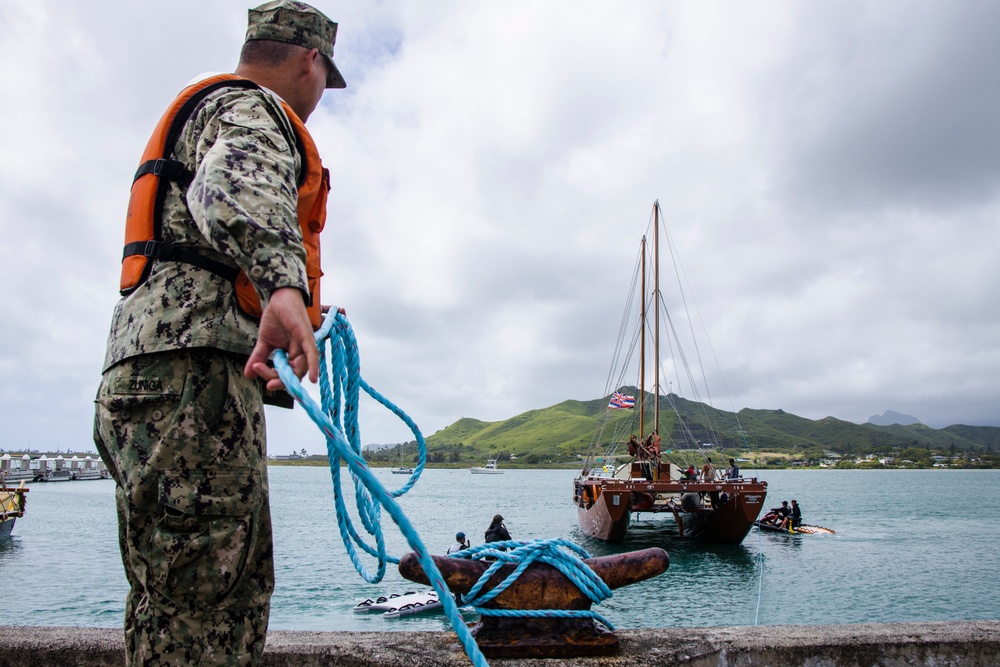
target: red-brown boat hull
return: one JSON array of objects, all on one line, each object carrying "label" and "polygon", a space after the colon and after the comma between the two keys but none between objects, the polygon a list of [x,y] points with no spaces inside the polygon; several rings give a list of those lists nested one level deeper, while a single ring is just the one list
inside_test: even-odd
[{"label": "red-brown boat hull", "polygon": [[[763,507],[767,484],[755,479],[747,481],[724,481],[704,483],[650,480],[624,480],[601,477],[590,477],[576,479],[575,501],[578,509],[578,521],[584,533],[595,539],[611,542],[622,541],[626,536],[633,512],[650,513],[669,513],[677,523],[679,535],[684,538],[695,538],[723,544],[740,544],[749,532]],[[687,493],[719,497],[723,491],[729,495],[728,501],[709,508],[685,509],[679,503],[663,504],[660,499]]]}]

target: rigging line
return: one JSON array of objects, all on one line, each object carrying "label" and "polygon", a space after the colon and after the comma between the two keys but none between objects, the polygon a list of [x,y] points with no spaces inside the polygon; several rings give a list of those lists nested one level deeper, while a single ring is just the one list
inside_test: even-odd
[{"label": "rigging line", "polygon": [[[674,245],[664,223],[663,229],[666,235],[677,282],[687,321],[688,321],[691,338],[708,401],[701,401],[698,397],[697,384],[694,380],[685,356],[681,353],[685,370],[689,376],[697,400],[704,406],[700,409],[716,449],[722,449],[720,433],[707,409],[712,407],[711,391],[697,338],[694,329],[684,285],[686,281],[682,277],[686,278],[680,258],[674,251]],[[693,291],[687,282],[687,291],[692,294],[692,301],[706,339],[712,352],[720,376],[722,376],[721,369],[716,356],[696,302],[693,298]],[[677,338],[672,319],[664,306],[663,311],[668,320],[669,325],[673,335]],[[738,430],[746,445],[746,440],[737,416],[736,418]],[[728,394],[728,388],[723,377],[723,384]],[[729,399],[731,404],[732,400],[730,395]],[[735,416],[735,408],[732,412]],[[703,456],[707,456],[702,452]]]},{"label": "rigging line", "polygon": [[[720,367],[716,356],[716,366],[719,370],[719,375],[728,396],[732,414],[736,423],[737,434],[742,441],[744,450],[751,458],[751,463],[756,476],[760,474],[756,464],[753,460],[752,454],[744,428],[736,410]],[[682,348],[678,347],[678,352],[681,362],[689,381],[692,385],[692,395],[694,399],[705,405],[701,400],[697,384],[694,380]],[[718,443],[720,431],[716,429],[706,407],[702,407],[701,411],[714,440]],[[668,329],[676,339],[677,335],[670,313],[665,308],[663,313],[668,325]],[[674,361],[675,369],[678,362]],[[702,451],[703,459],[706,455]],[[712,343],[708,340],[710,348]],[[672,338],[668,335],[668,341]],[[674,349],[671,347],[672,355]]]},{"label": "rigging line", "polygon": [[[706,339],[712,352],[716,365],[719,377],[723,384],[730,406],[732,414],[736,424],[736,430],[739,437],[742,441],[744,446],[744,450],[750,455],[751,451],[746,434],[741,421],[733,403],[731,395],[728,389],[728,385],[725,380],[725,376],[721,371],[721,366],[719,363],[710,339],[708,337],[706,331]],[[713,435],[713,437],[718,443],[720,431],[713,426],[713,421],[706,408],[703,408],[702,411],[708,426]],[[673,323],[668,313],[664,312],[667,318],[672,330],[673,330]],[[755,473],[759,473],[755,462],[753,462],[751,457],[751,461]],[[685,368],[687,368],[685,359]],[[710,405],[707,407],[715,407]]]},{"label": "rigging line", "polygon": [[[677,418],[677,422],[680,426],[682,431],[690,440],[689,444],[691,444],[700,451],[700,447],[697,441],[686,422],[681,416],[677,407],[672,398],[668,396],[668,401],[673,411]],[[704,457],[704,453],[702,453],[703,459]]]},{"label": "rigging line", "polygon": [[628,323],[630,319],[629,308],[635,296],[638,282],[638,266],[634,272],[629,292],[626,301],[619,327],[619,331],[616,339],[615,348],[605,388],[607,392],[612,389],[611,384],[613,374],[615,368],[619,368],[620,358],[628,329]]},{"label": "rigging line", "polygon": [[[692,390],[693,396],[700,406],[698,409],[703,418],[709,433],[717,446],[720,439],[720,430],[716,427],[715,422],[709,410],[715,408],[709,404],[702,401],[697,383],[694,379],[682,349],[679,348],[679,353],[681,357],[684,369],[692,386]],[[664,315],[668,323],[669,329],[675,337],[677,335],[673,325],[673,321],[668,312],[664,310]],[[703,383],[707,385],[707,380],[703,377]]]},{"label": "rigging line", "polygon": [[[667,373],[665,368],[661,369],[665,377],[673,376],[677,381],[679,391],[675,392],[669,387],[666,395],[667,401],[682,430],[686,427],[686,422],[680,415],[674,403],[671,394],[681,395],[677,392],[683,392],[680,375],[676,370],[682,365],[678,363],[678,354],[682,355],[682,348],[678,345],[675,353],[674,335],[667,335],[666,338],[671,366],[674,371],[672,374]],[[690,463],[691,459],[683,451],[679,451],[680,458],[685,463]],[[668,443],[680,445],[691,444],[675,440],[668,435]],[[669,314],[664,308],[665,321],[669,322]],[[692,393],[697,396],[697,387],[694,386]],[[688,430],[689,437],[694,441],[693,434]],[[673,333],[673,328],[668,325],[668,332]],[[700,452],[700,447],[697,442],[693,443]],[[682,450],[685,448],[677,445],[675,449]],[[701,459],[706,458],[702,452]]]},{"label": "rigging line", "polygon": [[625,379],[625,375],[637,348],[641,334],[641,330],[636,330],[631,340],[623,361],[620,362],[620,371],[613,386],[616,390],[624,385]]},{"label": "rigging line", "polygon": [[[624,382],[626,371],[638,347],[640,338],[642,334],[641,329],[637,328],[633,335],[626,355],[623,362],[621,364],[621,370],[618,376],[616,384],[619,386]],[[638,388],[638,384],[636,384],[636,388]]]},{"label": "rigging line", "polygon": [[[605,386],[605,395],[609,395],[612,390],[615,368],[622,368],[623,372],[619,376],[616,384],[620,385],[628,362],[631,358],[635,343],[629,348],[625,363],[621,364],[620,359],[630,318],[629,313],[630,307],[634,300],[639,280],[640,259],[638,253],[630,287],[620,323],[613,354]],[[585,467],[589,468],[600,447],[600,441],[603,436],[604,428],[607,418],[607,409],[605,409],[605,419],[600,422],[600,427],[595,430],[594,437],[589,448]]]},{"label": "rigging line", "polygon": [[[751,453],[747,437],[732,399],[725,376],[722,372],[718,357],[711,339],[708,335],[706,326],[689,282],[683,268],[683,264],[679,256],[674,254],[672,237],[664,221],[663,228],[668,240],[668,248],[671,252],[671,257],[674,262],[675,272],[680,284],[682,275],[689,291],[692,296],[692,304],[703,332],[721,381],[730,406],[730,410],[735,418],[738,433],[744,444],[745,451],[749,454]],[[751,460],[755,473],[759,473],[756,463],[751,456]],[[683,300],[684,294],[682,287],[681,292]],[[710,391],[706,383],[706,391]],[[687,311],[686,298],[684,302]],[[699,363],[701,361],[699,352]],[[697,342],[695,344],[697,351]],[[702,370],[704,376],[704,368]]]},{"label": "rigging line", "polygon": [[[717,370],[730,406],[730,410],[734,417],[737,432],[743,442],[745,451],[751,455],[751,451],[746,434],[739,416],[732,399],[725,376],[721,371],[721,364],[720,364],[712,343],[706,332],[706,340]],[[704,331],[705,327],[701,315],[697,308],[697,304],[695,304],[695,308]],[[752,463],[755,473],[759,472],[755,462]]]},{"label": "rigging line", "polygon": [[[684,307],[685,313],[688,317],[689,326],[698,362],[701,369],[703,380],[706,385],[706,392],[708,393],[709,403],[711,403],[711,397],[710,390],[707,384],[707,377],[701,357],[700,350],[694,331],[693,324],[687,302],[687,293],[684,289],[684,280],[682,280],[683,268],[679,258],[674,251],[674,244],[664,222],[662,226],[667,239],[667,245],[671,258],[678,284],[679,291]],[[688,292],[691,292],[693,301],[693,291],[688,283]],[[695,308],[697,312],[697,305],[695,302]]]},{"label": "rigging line", "polygon": [[754,627],[758,626],[760,609],[762,596],[762,587],[764,575],[764,564],[762,546],[762,530],[757,526],[758,546],[758,593],[754,623]]},{"label": "rigging line", "polygon": [[[677,354],[680,361],[680,366],[684,371],[690,384],[693,399],[704,405],[698,383],[694,377],[689,363],[682,347],[678,344],[677,349]],[[664,316],[667,322],[668,329],[675,338],[679,340],[672,318],[668,312],[664,309]]]},{"label": "rigging line", "polygon": [[[696,381],[691,371],[691,367],[687,360],[687,356],[684,352],[682,348],[678,345],[679,352],[682,360],[684,369],[687,374],[692,387],[692,391],[696,394],[696,399],[706,405],[710,405],[712,400],[708,385],[707,376],[702,366],[701,385]],[[671,332],[675,339],[680,340],[680,337],[676,330],[673,319],[667,309],[663,307],[663,314],[667,321]],[[698,350],[697,342],[694,338],[694,333],[692,330],[692,342],[695,348],[696,354],[700,364],[700,357]],[[707,400],[702,399],[700,395],[699,386],[704,386],[707,396]]]},{"label": "rigging line", "polygon": [[[683,387],[680,376],[677,370],[678,368],[677,356],[674,350],[675,342],[673,336],[668,335],[671,330],[668,326],[668,333],[666,340],[668,351],[668,355],[671,365],[671,373],[667,373],[666,368],[662,368],[664,376],[673,378],[677,381],[678,387],[677,389],[678,393],[683,393]],[[679,340],[677,344],[679,348]],[[663,313],[666,313],[665,308]],[[671,392],[668,389],[668,394]]]},{"label": "rigging line", "polygon": [[[610,409],[605,407],[604,410],[604,418],[600,423],[599,429],[595,429],[594,439],[588,452],[588,459],[586,465],[589,468],[601,445],[606,424],[609,417]],[[633,337],[624,361],[621,365],[622,370],[617,378],[616,387],[621,386],[624,381],[624,372],[630,361],[637,345],[638,338],[638,334]],[[610,394],[610,384],[606,389],[606,395]],[[614,445],[614,438],[610,444]],[[619,344],[619,348],[623,347]]]},{"label": "rigging line", "polygon": [[[678,342],[678,354],[692,387],[692,397],[704,406],[701,411],[712,438],[718,447],[720,440],[720,433],[707,410],[712,405],[711,390],[707,381],[707,375],[690,313],[687,294],[691,293],[691,302],[708,344],[711,355],[723,384],[736,424],[737,433],[743,442],[745,451],[750,455],[750,448],[746,434],[732,400],[725,377],[721,372],[721,368],[698,305],[678,254],[674,252],[675,244],[663,218],[661,223],[670,253],[679,292],[686,313],[692,340],[706,393],[708,398],[707,402],[701,400],[698,387],[682,349],[672,320],[666,309],[665,303],[661,298],[660,305],[668,323],[668,327],[673,336]],[[667,337],[675,370],[678,368],[670,336]],[[647,227],[647,235],[655,217],[655,210],[651,215],[651,221]],[[750,456],[754,471],[759,474],[756,463]],[[707,458],[706,453],[699,448],[702,458]],[[678,417],[676,406],[672,406]],[[688,430],[689,437],[694,439]],[[658,201],[654,206],[659,207]]]}]

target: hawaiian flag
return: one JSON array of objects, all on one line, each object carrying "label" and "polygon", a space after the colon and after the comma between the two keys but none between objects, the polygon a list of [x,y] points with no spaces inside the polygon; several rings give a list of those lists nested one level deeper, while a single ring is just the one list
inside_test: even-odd
[{"label": "hawaiian flag", "polygon": [[635,402],[635,397],[630,395],[626,395],[619,392],[614,392],[608,405],[608,408],[623,409],[627,409],[634,408]]}]

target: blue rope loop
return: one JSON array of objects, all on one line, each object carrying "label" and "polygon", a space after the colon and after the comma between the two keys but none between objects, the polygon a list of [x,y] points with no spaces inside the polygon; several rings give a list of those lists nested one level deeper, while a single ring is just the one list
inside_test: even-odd
[{"label": "blue rope loop", "polygon": [[[415,553],[433,588],[437,592],[446,614],[474,667],[489,667],[432,557],[395,499],[416,481],[425,462],[426,445],[415,424],[406,417],[421,446],[420,463],[407,484],[395,492],[388,492],[375,477],[360,453],[360,437],[357,425],[357,389],[367,387],[360,379],[356,340],[345,316],[332,310],[316,335],[318,341],[327,340],[331,342],[332,377],[321,382],[324,407],[320,407],[306,392],[291,368],[284,350],[274,352],[274,366],[287,390],[318,426],[326,438],[339,525],[343,540],[353,563],[365,580],[373,583],[381,580],[387,562],[399,562],[387,556],[380,525],[373,520],[380,517],[380,508],[385,508]],[[376,547],[372,549],[361,541],[347,515],[340,483],[340,460],[346,464],[356,485],[355,499],[364,499],[372,508],[360,511],[364,525],[376,536]],[[359,561],[352,542],[378,558],[378,572],[370,578]],[[388,401],[369,388],[365,391],[385,405]],[[392,411],[402,414],[398,408],[391,406]]]},{"label": "blue rope loop", "polygon": [[[591,557],[586,551],[574,543],[564,539],[491,542],[450,554],[452,558],[490,559],[494,561],[481,576],[475,585],[463,597],[464,603],[483,616],[523,618],[590,618],[603,624],[610,630],[614,630],[614,626],[600,614],[590,610],[520,610],[490,609],[483,606],[495,598],[512,585],[529,566],[536,562],[548,564],[562,573],[593,602],[598,604],[614,595],[607,585],[582,559]],[[482,592],[483,587],[500,568],[509,564],[517,565],[513,571],[499,584],[487,592]]]},{"label": "blue rope loop", "polygon": [[[411,490],[426,466],[426,441],[416,424],[403,412],[361,378],[357,340],[346,316],[332,309],[315,335],[320,355],[319,383],[322,407],[316,405],[289,367],[284,351],[275,351],[274,364],[288,392],[299,402],[326,437],[339,530],[349,556],[355,568],[367,583],[377,583],[384,578],[387,564],[396,564],[400,559],[388,554],[381,525],[382,504],[373,500],[369,485],[348,465],[352,477],[355,506],[364,531],[375,540],[374,546],[363,537],[348,513],[343,488],[341,462],[349,463],[348,451],[368,469],[361,453],[361,436],[358,418],[359,397],[362,390],[399,417],[410,428],[418,444],[418,464],[404,485],[386,493],[394,499]],[[361,561],[358,549],[376,559],[377,570],[371,575]]]}]

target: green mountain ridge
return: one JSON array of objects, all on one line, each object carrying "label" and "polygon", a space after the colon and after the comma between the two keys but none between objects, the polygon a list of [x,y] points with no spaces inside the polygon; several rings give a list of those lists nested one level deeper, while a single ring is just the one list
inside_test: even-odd
[{"label": "green mountain ridge", "polygon": [[[699,448],[700,443],[710,443],[719,449],[798,453],[832,451],[842,455],[863,455],[909,449],[962,451],[972,453],[991,453],[1000,450],[1000,427],[957,425],[938,430],[921,424],[881,426],[869,423],[857,424],[832,417],[810,420],[784,411],[743,408],[736,414],[672,394],[660,397],[660,432],[663,450]],[[547,408],[531,410],[501,421],[491,423],[465,417],[427,438],[429,449],[449,454],[453,460],[490,457],[502,453],[532,460],[572,460],[589,452],[600,420],[608,418],[600,437],[603,444],[639,431],[639,391],[634,387],[623,387],[619,391],[637,396],[636,409],[607,410],[610,395],[589,401],[567,400]],[[646,392],[645,432],[652,430],[652,395]]]}]

